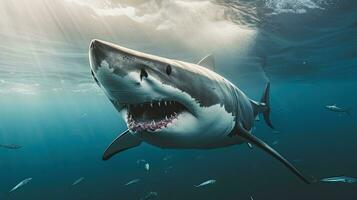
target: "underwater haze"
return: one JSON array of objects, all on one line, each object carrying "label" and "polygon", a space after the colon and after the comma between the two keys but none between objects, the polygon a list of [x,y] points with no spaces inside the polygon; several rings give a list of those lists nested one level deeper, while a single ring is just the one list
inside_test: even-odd
[{"label": "underwater haze", "polygon": [[[270,129],[262,120],[255,122],[254,134],[273,147],[306,175],[317,180],[328,177],[344,176],[357,178],[357,55],[357,1],[349,0],[180,0],[1,0],[0,9],[0,199],[22,200],[37,199],[57,200],[68,199],[170,199],[238,199],[242,200],[331,199],[357,199],[357,184],[352,181],[347,183],[335,182],[305,184],[271,156],[257,148],[250,149],[246,144],[208,150],[185,150],[163,149],[144,143],[137,147],[121,153],[106,161],[101,160],[103,153],[112,140],[127,128],[124,121],[108,99],[91,77],[88,55],[90,40],[100,39],[143,52],[164,57],[195,63],[208,54],[215,55],[217,72],[236,85],[252,99],[259,100],[267,82],[271,83],[271,117],[276,130]],[[349,112],[336,112],[325,107],[335,104]],[[201,187],[194,187],[208,180],[216,181]],[[13,191],[8,192],[26,178],[25,183]]]}]

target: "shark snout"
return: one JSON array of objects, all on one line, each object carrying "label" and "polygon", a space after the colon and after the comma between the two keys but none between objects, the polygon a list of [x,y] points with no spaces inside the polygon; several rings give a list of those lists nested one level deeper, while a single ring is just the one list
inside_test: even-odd
[{"label": "shark snout", "polygon": [[92,69],[95,73],[101,65],[102,64],[103,64],[102,62],[106,60],[110,51],[112,47],[108,44],[106,42],[95,39],[91,41],[89,51],[91,66]]},{"label": "shark snout", "polygon": [[119,47],[121,46],[115,45],[111,43],[96,39],[93,39],[90,43],[90,50],[94,53],[110,51],[114,51]]},{"label": "shark snout", "polygon": [[90,62],[92,71],[92,75],[94,79],[110,99],[120,103],[127,104],[128,102],[137,103],[147,102],[165,99],[171,100],[175,99],[178,101],[177,97],[173,97],[172,90],[179,90],[175,81],[179,79],[174,77],[176,72],[177,74],[178,69],[174,67],[175,63],[168,59],[161,58],[140,52],[107,42],[95,39],[91,41],[89,46]]},{"label": "shark snout", "polygon": [[97,39],[93,39],[90,43],[90,47],[91,51],[93,49],[104,47],[105,48],[107,48],[111,45],[109,44],[111,43],[107,42]]},{"label": "shark snout", "polygon": [[93,49],[95,49],[96,45],[99,45],[97,44],[101,42],[100,41],[96,39],[93,39],[90,43],[90,47],[91,51]]},{"label": "shark snout", "polygon": [[138,55],[132,50],[100,40],[95,39],[91,41],[89,47],[90,61],[93,78],[102,88],[110,98],[120,102],[139,101],[143,101],[150,98],[149,91],[151,90],[151,86],[148,82],[151,73],[148,70],[148,66],[143,65]]}]

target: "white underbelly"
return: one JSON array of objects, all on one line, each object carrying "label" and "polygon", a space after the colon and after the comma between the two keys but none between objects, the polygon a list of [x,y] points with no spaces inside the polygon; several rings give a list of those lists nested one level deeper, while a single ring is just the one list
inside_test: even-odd
[{"label": "white underbelly", "polygon": [[237,136],[230,137],[230,136],[223,137],[217,138],[214,140],[184,140],[181,138],[162,137],[158,137],[154,135],[148,135],[144,134],[146,135],[142,137],[144,141],[155,146],[157,146],[163,148],[170,148],[191,149],[210,149],[215,148],[224,147],[232,145],[240,144],[244,143],[244,140]]}]

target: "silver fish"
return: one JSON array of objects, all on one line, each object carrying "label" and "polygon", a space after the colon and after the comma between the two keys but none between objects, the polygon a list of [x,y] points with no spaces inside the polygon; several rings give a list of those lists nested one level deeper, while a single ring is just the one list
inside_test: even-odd
[{"label": "silver fish", "polygon": [[325,107],[326,109],[334,112],[345,113],[350,114],[350,110],[346,108],[339,107],[335,104],[333,105],[326,105]]},{"label": "silver fish", "polygon": [[9,149],[18,149],[22,148],[22,146],[15,144],[0,144],[0,148],[1,147]]},{"label": "silver fish", "polygon": [[19,183],[9,191],[10,193],[25,185],[31,181],[32,179],[33,178],[28,178],[26,179],[25,179]]},{"label": "silver fish", "polygon": [[200,187],[212,184],[215,184],[216,182],[216,180],[212,179],[210,180],[208,180],[198,185],[195,185],[195,187]]},{"label": "silver fish", "polygon": [[141,180],[139,179],[134,179],[130,181],[125,184],[125,186],[126,186],[137,183]]},{"label": "silver fish", "polygon": [[72,185],[73,186],[74,186],[78,184],[84,180],[84,177],[80,177],[80,178],[73,182]]},{"label": "silver fish", "polygon": [[319,181],[322,182],[335,182],[350,183],[357,183],[357,179],[352,177],[344,176],[337,176],[339,177],[334,177],[324,178]]}]

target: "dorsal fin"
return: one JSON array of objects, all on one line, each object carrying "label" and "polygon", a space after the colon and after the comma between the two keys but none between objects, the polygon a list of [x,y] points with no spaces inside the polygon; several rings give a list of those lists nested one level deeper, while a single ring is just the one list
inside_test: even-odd
[{"label": "dorsal fin", "polygon": [[200,60],[197,64],[198,65],[205,67],[213,71],[215,71],[215,60],[213,55],[211,54],[210,54],[206,56]]}]

